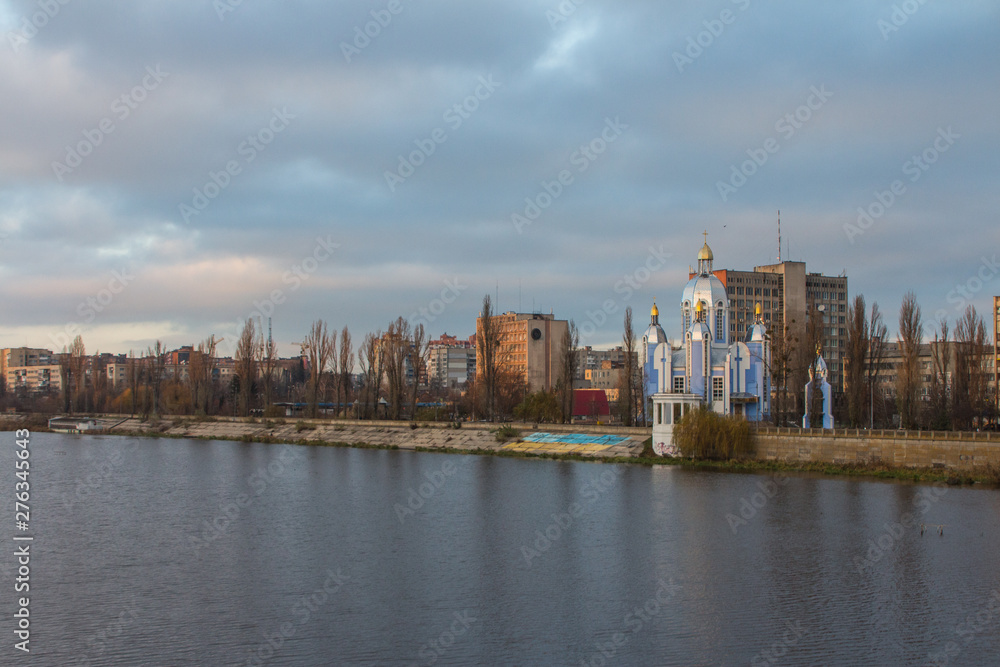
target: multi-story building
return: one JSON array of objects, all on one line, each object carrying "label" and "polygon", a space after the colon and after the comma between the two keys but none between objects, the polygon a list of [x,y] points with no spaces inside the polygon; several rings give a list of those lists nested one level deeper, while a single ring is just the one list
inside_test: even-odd
[{"label": "multi-story building", "polygon": [[465,340],[444,333],[439,339],[430,341],[428,347],[427,379],[429,383],[435,383],[444,388],[451,389],[462,387],[467,383],[470,377],[474,377],[476,353],[475,346],[475,335]]},{"label": "multi-story building", "polygon": [[59,363],[56,357],[50,350],[21,347],[0,350],[0,374],[3,378],[8,391],[22,391],[30,393],[55,391],[59,392],[62,388],[62,377]]},{"label": "multi-story building", "polygon": [[[763,322],[769,327],[775,322],[784,322],[790,337],[802,341],[806,341],[810,312],[823,319],[813,325],[821,329],[822,352],[828,368],[830,385],[838,391],[843,388],[843,361],[846,353],[848,296],[848,279],[845,275],[833,277],[815,273],[807,273],[805,262],[785,261],[777,264],[758,266],[751,271],[725,269],[712,272],[724,284],[730,302],[729,317],[729,343],[745,339],[755,320],[756,303],[761,304]],[[811,357],[815,350],[808,350],[807,354]]]},{"label": "multi-story building", "polygon": [[[567,320],[556,320],[552,314],[507,312],[493,317],[500,329],[500,359],[506,368],[522,375],[530,391],[551,391],[558,380],[564,340],[568,327]],[[482,316],[477,321],[477,338],[482,335]],[[481,363],[476,370],[481,374]]]}]

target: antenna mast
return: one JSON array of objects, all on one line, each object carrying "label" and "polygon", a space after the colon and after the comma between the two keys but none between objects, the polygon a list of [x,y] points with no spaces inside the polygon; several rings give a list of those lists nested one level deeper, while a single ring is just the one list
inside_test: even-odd
[{"label": "antenna mast", "polygon": [[777,214],[777,222],[778,244],[778,250],[777,263],[780,264],[781,262],[781,240],[780,217],[780,210],[778,210]]}]

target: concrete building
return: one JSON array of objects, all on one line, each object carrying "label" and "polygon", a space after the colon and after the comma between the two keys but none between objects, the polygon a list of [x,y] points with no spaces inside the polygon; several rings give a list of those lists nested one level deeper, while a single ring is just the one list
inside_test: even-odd
[{"label": "concrete building", "polygon": [[33,393],[58,392],[62,391],[62,377],[58,360],[51,350],[22,347],[23,348],[8,348],[0,350],[0,375],[3,379],[8,392],[20,392]]},{"label": "concrete building", "polygon": [[[845,275],[833,277],[815,273],[808,273],[804,262],[785,261],[776,264],[757,266],[751,271],[726,269],[714,271],[714,275],[721,281],[729,298],[729,342],[742,341],[755,322],[756,304],[761,304],[763,323],[769,327],[775,322],[782,322],[788,326],[790,335],[801,341],[806,341],[808,313],[814,312],[824,320],[816,325],[821,327],[822,354],[827,362],[830,384],[836,392],[843,389],[843,362],[846,351],[848,297],[848,279]],[[809,349],[810,360],[815,350]]]},{"label": "concrete building", "polygon": [[449,389],[464,387],[470,378],[475,376],[475,364],[476,356],[474,335],[464,340],[444,333],[440,338],[429,342],[428,347],[427,377],[430,383],[436,383],[440,386]]},{"label": "concrete building", "polygon": [[[522,375],[530,392],[551,391],[557,382],[563,350],[563,340],[568,328],[567,320],[556,320],[552,314],[531,314],[508,312],[494,317],[500,328],[500,358],[506,368]],[[477,338],[482,335],[482,317],[477,319]]]}]

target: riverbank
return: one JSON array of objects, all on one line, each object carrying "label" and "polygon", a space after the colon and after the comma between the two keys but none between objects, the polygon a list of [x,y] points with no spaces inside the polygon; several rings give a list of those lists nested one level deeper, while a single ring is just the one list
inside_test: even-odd
[{"label": "riverbank", "polygon": [[[917,442],[908,442],[906,437],[891,432],[881,433],[804,431],[800,429],[758,429],[757,459],[737,461],[712,461],[660,458],[652,454],[648,429],[611,426],[545,424],[514,424],[504,427],[486,423],[409,422],[334,420],[313,420],[173,417],[147,421],[108,416],[110,435],[203,439],[324,446],[393,449],[430,452],[614,463],[653,466],[673,466],[729,472],[842,476],[930,483],[1000,485],[1000,464],[994,463],[992,452],[985,464],[971,465],[977,457],[969,455],[969,446],[981,448],[990,444],[984,434],[923,434]],[[45,421],[3,420],[0,430],[28,427],[36,431],[46,431]],[[941,438],[951,439],[949,451],[940,454]],[[933,465],[920,465],[914,462],[930,454]]]},{"label": "riverbank", "polygon": [[[410,422],[335,420],[272,420],[172,418],[155,422],[130,419],[112,428],[111,433],[151,437],[193,438],[308,445],[395,449],[430,452],[614,463],[654,466],[666,465],[716,471],[782,474],[812,474],[897,480],[928,483],[1000,485],[1000,466],[989,465],[966,469],[942,467],[894,465],[881,459],[825,461],[775,457],[774,440],[780,434],[770,433],[758,444],[759,458],[755,460],[731,461],[707,461],[655,457],[649,447],[649,429],[608,426],[511,424],[498,438],[499,427],[495,424],[463,422],[459,428],[444,422],[414,423]],[[801,444],[801,433],[788,433],[792,443]]]}]

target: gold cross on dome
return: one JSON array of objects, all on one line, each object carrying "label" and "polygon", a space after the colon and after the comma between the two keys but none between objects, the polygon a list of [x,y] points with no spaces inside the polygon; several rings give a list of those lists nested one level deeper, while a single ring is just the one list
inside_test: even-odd
[{"label": "gold cross on dome", "polygon": [[707,230],[703,232],[703,234],[705,238],[705,242],[707,245]]}]

